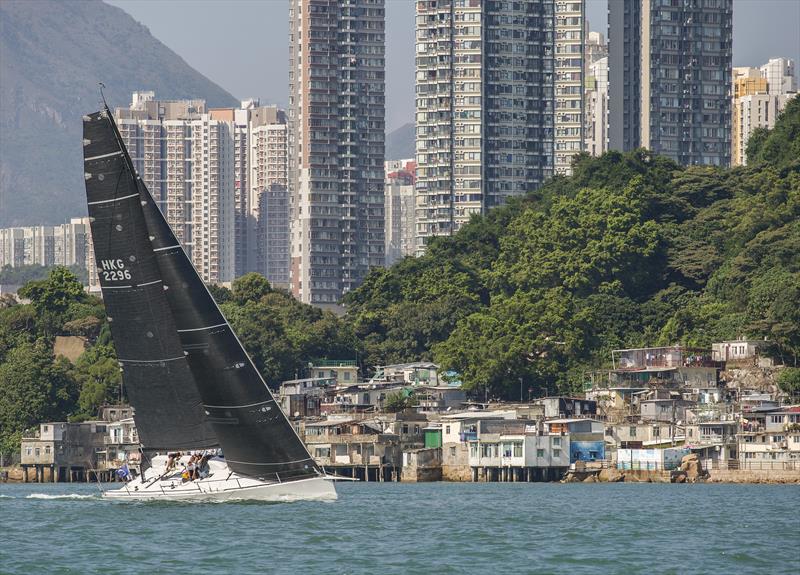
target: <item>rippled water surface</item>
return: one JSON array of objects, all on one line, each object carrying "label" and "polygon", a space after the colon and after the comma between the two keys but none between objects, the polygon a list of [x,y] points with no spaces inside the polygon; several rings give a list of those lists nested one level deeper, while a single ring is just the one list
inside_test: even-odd
[{"label": "rippled water surface", "polygon": [[738,573],[797,574],[800,563],[800,487],[788,485],[528,484],[385,484],[345,483],[337,486],[340,496],[337,502],[255,503],[137,503],[101,501],[94,485],[0,485],[0,573],[193,573],[358,574],[504,574],[585,573],[734,574]]}]

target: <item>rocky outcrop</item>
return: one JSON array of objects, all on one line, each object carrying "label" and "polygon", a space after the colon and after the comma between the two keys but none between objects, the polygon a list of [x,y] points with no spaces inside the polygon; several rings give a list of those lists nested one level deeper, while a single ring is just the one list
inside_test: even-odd
[{"label": "rocky outcrop", "polygon": [[679,468],[675,470],[671,473],[671,483],[693,483],[705,481],[709,476],[708,472],[703,469],[702,464],[697,454],[692,453],[683,457]]},{"label": "rocky outcrop", "polygon": [[725,381],[728,388],[737,389],[751,389],[760,391],[766,393],[774,393],[778,391],[776,380],[783,367],[775,367],[740,366],[734,367],[729,367],[720,373],[720,377]]},{"label": "rocky outcrop", "polygon": [[604,482],[621,482],[625,481],[625,474],[621,472],[615,468],[602,469],[598,476],[599,481]]}]

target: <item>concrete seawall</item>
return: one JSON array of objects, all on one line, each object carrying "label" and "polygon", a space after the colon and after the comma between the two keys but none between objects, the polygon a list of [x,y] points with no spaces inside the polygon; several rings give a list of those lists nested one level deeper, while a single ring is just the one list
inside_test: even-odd
[{"label": "concrete seawall", "polygon": [[773,484],[796,483],[800,483],[800,470],[710,470],[710,482],[719,483],[769,483]]}]

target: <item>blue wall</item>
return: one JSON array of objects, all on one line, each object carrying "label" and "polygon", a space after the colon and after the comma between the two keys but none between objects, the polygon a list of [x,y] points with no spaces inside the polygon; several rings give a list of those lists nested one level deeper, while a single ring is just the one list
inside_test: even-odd
[{"label": "blue wall", "polygon": [[570,463],[574,463],[577,461],[591,461],[605,459],[605,445],[604,441],[570,441]]}]

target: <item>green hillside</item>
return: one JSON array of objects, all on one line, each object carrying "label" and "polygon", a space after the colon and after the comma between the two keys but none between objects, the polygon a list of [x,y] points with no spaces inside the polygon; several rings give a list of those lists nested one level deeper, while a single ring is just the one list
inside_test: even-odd
[{"label": "green hillside", "polygon": [[459,373],[467,387],[493,395],[515,397],[522,383],[538,393],[579,389],[585,370],[608,363],[610,349],[675,343],[709,346],[712,341],[740,336],[767,337],[776,342],[775,352],[788,363],[797,363],[800,340],[800,99],[794,98],[772,133],[760,132],[748,151],[752,162],[745,168],[682,167],[642,150],[626,154],[611,152],[599,158],[580,157],[570,178],[554,178],[540,191],[474,220],[453,237],[436,239],[425,257],[405,260],[386,270],[375,270],[349,298],[347,319],[364,345],[363,363],[370,365],[427,358]]}]

